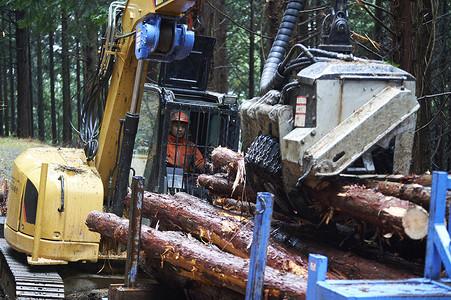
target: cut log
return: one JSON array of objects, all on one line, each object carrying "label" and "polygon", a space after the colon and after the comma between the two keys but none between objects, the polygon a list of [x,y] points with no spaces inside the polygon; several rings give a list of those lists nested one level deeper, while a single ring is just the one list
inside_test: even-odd
[{"label": "cut log", "polygon": [[[371,180],[367,180],[360,183],[364,184],[367,187],[379,192],[385,195],[392,196],[405,200],[408,200],[412,202],[421,206],[427,210],[429,209],[429,206],[431,194],[431,190],[430,186],[424,186],[417,183],[406,183],[389,181]],[[450,204],[451,196],[451,192],[447,191],[447,202],[446,206],[448,210]]]},{"label": "cut log", "polygon": [[[208,204],[199,199],[184,193],[178,193],[174,196],[161,195],[144,192],[143,214],[151,216],[152,220],[157,220],[160,225],[167,229],[180,230],[191,233],[206,242],[215,243],[220,248],[244,257],[249,257],[249,247],[252,236],[252,226],[243,226],[242,217],[213,208]],[[271,245],[278,245],[268,248],[268,265],[283,271],[295,272],[299,269],[302,276],[306,272],[298,267],[306,268],[308,253],[316,253],[328,255],[332,272],[328,276],[329,278],[376,279],[394,279],[414,277],[411,273],[355,256],[343,251],[329,249],[330,245],[319,246],[312,238],[302,234],[301,246],[296,250],[302,250],[301,252],[291,251],[272,238],[270,239]],[[273,237],[277,236],[282,223],[286,229],[290,227],[292,231],[299,233],[305,231],[301,225],[292,223],[288,224],[282,221],[277,221],[277,229],[273,231]],[[231,229],[239,230],[238,234]],[[238,252],[237,248],[245,248]]]},{"label": "cut log", "polygon": [[[420,239],[426,236],[428,223],[428,212],[419,206],[410,202],[369,190],[357,185],[347,186],[338,188],[330,185],[323,185],[316,183],[313,185],[308,183],[305,187],[308,194],[312,201],[333,209],[351,217],[381,229],[384,234],[391,234],[396,233],[401,237],[409,237],[412,239]],[[403,219],[410,220],[403,225]],[[341,192],[336,191],[341,188]],[[406,229],[404,225],[408,226]]]},{"label": "cut log", "polygon": [[[167,263],[161,264],[161,258],[153,259],[147,258],[144,253],[139,258],[139,265],[142,270],[159,283],[166,286],[165,290],[165,295],[159,295],[157,294],[155,299],[188,299],[197,300],[210,299],[233,300],[243,300],[243,295],[242,294],[227,288],[216,285],[194,280],[190,278],[180,275],[185,272],[183,269]],[[166,295],[169,291],[170,295]]]},{"label": "cut log", "polygon": [[[307,257],[309,253],[321,254],[328,257],[328,268],[329,272],[338,274],[341,278],[348,279],[390,280],[394,280],[412,278],[422,276],[423,268],[415,273],[417,265],[410,264],[406,261],[399,258],[397,262],[383,263],[375,259],[376,254],[371,253],[372,260],[361,257],[350,251],[344,251],[333,247],[331,242],[325,242],[326,237],[319,237],[310,235],[305,232],[297,231],[295,236],[285,233],[283,229],[271,237],[278,240],[281,243],[288,243],[290,246],[301,254]],[[388,257],[387,253],[384,253],[384,258]]]},{"label": "cut log", "polygon": [[228,179],[221,175],[213,175],[201,174],[198,178],[197,184],[202,187],[209,190],[211,194],[221,197],[229,197],[240,200],[248,200],[252,202],[256,202],[256,195],[252,188],[248,186],[244,187],[243,184],[239,184],[234,190],[233,184]]},{"label": "cut log", "polygon": [[[215,248],[187,238],[178,233],[164,233],[142,225],[141,238],[141,246],[148,258],[152,259],[159,258],[162,264],[166,262],[178,267],[184,271],[182,275],[202,281],[208,281],[219,286],[224,286],[241,293],[245,293],[249,264],[249,259],[243,259]],[[272,299],[304,299],[307,286],[306,278],[290,273],[282,274],[270,267],[266,267],[264,283],[265,294]],[[123,243],[127,243],[128,221],[112,214],[93,211],[87,217],[86,224],[90,229],[108,237],[114,238]]]},{"label": "cut log", "polygon": [[[331,212],[335,210],[351,217],[357,221],[382,229],[382,232],[388,236],[396,232],[401,238],[408,237],[412,239],[422,239],[427,233],[428,214],[426,210],[406,200],[418,201],[426,207],[430,197],[430,189],[423,186],[430,183],[430,175],[372,175],[370,176],[341,176],[334,182],[326,180],[310,179],[305,181],[307,195],[315,206],[327,207]],[[243,185],[239,185],[234,192],[228,179],[217,175],[201,175],[198,179],[198,184],[207,189],[214,195],[227,198],[243,199]],[[224,166],[229,160],[229,165],[233,166],[237,160],[241,162],[241,156],[237,153],[228,149],[217,148],[217,164]],[[353,185],[346,185],[350,180],[359,181],[365,181],[374,191]],[[254,201],[255,195],[248,190],[245,194]],[[389,182],[390,179],[397,182]]]},{"label": "cut log", "polygon": [[232,198],[227,198],[223,197],[221,198],[217,198],[213,200],[213,205],[215,205],[227,211],[231,210],[241,212],[247,215],[253,214],[255,212],[256,206],[254,203],[252,203],[244,201],[237,200]]},{"label": "cut log", "polygon": [[[158,220],[159,224],[165,229],[170,230],[178,230],[190,233],[196,236],[203,241],[212,243],[216,245],[222,250],[224,250],[243,258],[249,258],[253,233],[253,222],[245,217],[228,213],[220,209],[217,209],[206,202],[196,197],[183,193],[177,193],[175,196],[144,192],[142,215],[154,221]],[[307,263],[295,252],[281,247],[276,243],[270,242],[267,251],[267,265],[277,269],[282,272],[290,272],[302,276],[306,276],[308,267]],[[127,197],[126,205],[129,205],[129,197]]]},{"label": "cut log", "polygon": [[232,187],[232,191],[233,193],[238,186],[245,184],[245,167],[244,158],[241,154],[234,151],[230,149],[223,147],[218,147],[213,150],[211,157],[214,167],[222,167],[227,171],[229,179],[234,178],[234,181]]},{"label": "cut log", "polygon": [[431,191],[430,187],[425,187],[421,185],[415,183],[411,184],[406,184],[398,182],[383,181],[375,180],[368,180],[365,185],[370,188],[385,195],[390,196],[396,197],[404,200],[408,200],[416,204],[420,205],[426,209],[428,209],[431,195]]},{"label": "cut log", "polygon": [[230,149],[223,147],[217,147],[212,151],[211,158],[214,167],[216,168],[221,167],[225,169],[228,173],[231,178],[237,174],[237,170],[244,167],[244,159],[243,155]]},{"label": "cut log", "polygon": [[374,180],[385,181],[398,182],[406,184],[418,184],[426,187],[430,187],[432,182],[432,175],[428,174],[419,175],[413,174],[406,175],[400,174],[395,174],[397,175],[391,174],[389,175],[375,174],[355,175],[349,174],[343,174],[339,177],[346,178],[356,180]]}]

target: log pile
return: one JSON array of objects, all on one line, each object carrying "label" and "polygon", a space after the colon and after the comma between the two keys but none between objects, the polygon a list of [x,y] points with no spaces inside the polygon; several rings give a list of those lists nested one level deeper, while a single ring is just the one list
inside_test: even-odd
[{"label": "log pile", "polygon": [[[390,236],[395,234],[402,238],[406,237],[417,240],[425,237],[427,233],[428,213],[422,206],[428,207],[427,200],[430,195],[430,188],[421,185],[417,182],[431,185],[430,176],[393,176],[379,177],[375,176],[371,179],[356,178],[353,182],[351,178],[342,179],[338,177],[330,179],[308,179],[304,181],[303,188],[312,204],[325,215],[324,220],[328,223],[336,211],[341,215],[378,228],[384,236]],[[209,190],[210,193],[220,197],[240,198],[254,201],[256,196],[252,189],[241,184],[233,190],[231,180],[219,175],[203,175],[199,176],[198,181],[199,185]],[[216,157],[226,157],[230,159],[244,160],[242,156],[232,156],[227,153],[222,154],[222,148],[216,148]],[[218,166],[223,166],[224,159],[217,159],[212,162]],[[226,166],[228,173],[233,173],[228,169],[240,163],[229,163]],[[417,204],[411,199],[418,199]],[[398,182],[387,181],[391,179]],[[416,182],[414,183],[401,183],[404,182]]]},{"label": "log pile", "polygon": [[[162,232],[146,226],[142,226],[141,239],[141,246],[147,259],[160,259],[161,264],[169,263],[180,268],[180,273],[184,276],[201,281],[220,286],[226,286],[232,290],[245,294],[247,274],[249,266],[249,259],[244,259],[220,250],[213,246],[205,245],[200,242],[187,239],[179,233],[173,232]],[[281,273],[269,266],[265,271],[265,292],[269,298],[284,299],[300,299],[305,297],[306,289],[306,278],[290,273]],[[94,211],[88,215],[86,223],[89,228],[107,237],[116,239],[125,244],[127,243],[128,221],[113,214]]]},{"label": "log pile", "polygon": [[[317,223],[289,218],[276,212],[273,214],[272,231],[268,253],[265,277],[265,296],[270,299],[301,299],[305,297],[308,253],[323,254],[329,258],[328,279],[401,279],[421,276],[422,268],[416,261],[408,261],[386,252],[376,251],[372,248],[368,251],[358,251],[363,257],[346,249],[333,248],[334,231],[328,237],[321,227],[335,222],[351,226],[351,236],[355,234],[353,225],[357,224],[374,227],[380,236],[390,242],[395,236],[400,240],[421,242],[427,232],[427,212],[423,207],[428,195],[428,176],[372,176],[371,178],[361,177],[349,178],[341,177],[325,180],[306,180],[303,187],[319,217]],[[179,278],[232,291],[238,295],[243,295],[245,290],[252,238],[256,193],[246,184],[243,157],[225,148],[216,148],[212,156],[212,161],[216,170],[223,168],[228,174],[202,175],[198,176],[198,184],[208,190],[211,197],[209,202],[184,193],[166,195],[144,192],[142,214],[151,221],[150,227],[143,226],[141,237],[143,257],[141,266],[149,273],[164,273],[170,281]],[[126,244],[128,221],[111,214],[92,212],[86,222],[89,228]],[[411,199],[423,199],[419,205]],[[124,202],[129,205],[129,195]],[[366,239],[361,244],[369,243]]]}]

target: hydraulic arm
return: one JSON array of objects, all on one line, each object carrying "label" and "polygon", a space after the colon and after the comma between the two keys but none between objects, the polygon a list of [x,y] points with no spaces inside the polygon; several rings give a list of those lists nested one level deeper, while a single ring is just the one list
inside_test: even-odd
[{"label": "hydraulic arm", "polygon": [[[131,159],[138,120],[142,93],[146,71],[145,60],[170,61],[186,57],[191,51],[194,41],[194,33],[187,30],[187,26],[180,23],[181,14],[193,5],[195,1],[170,0],[159,1],[130,0],[126,2],[113,2],[110,8],[109,25],[98,75],[108,80],[109,66],[113,67],[102,125],[97,143],[90,139],[84,150],[52,148],[34,149],[21,154],[15,161],[11,183],[7,220],[5,226],[5,237],[9,245],[16,250],[32,255],[31,264],[58,264],[70,261],[97,261],[100,236],[88,230],[84,224],[87,214],[93,210],[101,210],[104,205],[104,195],[115,193],[115,199],[107,209],[122,215],[122,201],[126,193]],[[123,16],[116,22],[115,18],[121,11]]]},{"label": "hydraulic arm", "polygon": [[[132,154],[139,116],[139,110],[144,82],[143,77],[146,72],[146,60],[152,60],[169,62],[175,59],[183,59],[190,53],[194,42],[194,32],[188,31],[186,25],[178,23],[180,14],[193,5],[195,1],[168,0],[155,5],[155,1],[142,1],[130,2],[126,5],[122,19],[122,36],[126,36],[116,46],[116,57],[98,143],[99,147],[95,162],[104,186],[104,191],[113,212],[121,216],[123,208],[122,201],[126,193]],[[125,119],[124,129],[120,130],[120,119]],[[135,32],[135,36],[127,36],[130,32]],[[120,136],[119,132],[123,132],[123,137]]]}]

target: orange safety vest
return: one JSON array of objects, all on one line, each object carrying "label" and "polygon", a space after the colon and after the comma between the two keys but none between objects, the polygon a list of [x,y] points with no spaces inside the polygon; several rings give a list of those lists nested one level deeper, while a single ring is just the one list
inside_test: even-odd
[{"label": "orange safety vest", "polygon": [[190,156],[194,159],[195,157],[195,166],[200,169],[204,169],[204,159],[200,151],[196,148],[194,143],[190,141],[187,142],[185,138],[177,138],[170,133],[168,137],[167,152],[167,161],[168,165],[177,167],[182,168],[186,171],[189,171],[189,166],[185,166],[185,160],[187,164],[189,161],[185,156]]}]

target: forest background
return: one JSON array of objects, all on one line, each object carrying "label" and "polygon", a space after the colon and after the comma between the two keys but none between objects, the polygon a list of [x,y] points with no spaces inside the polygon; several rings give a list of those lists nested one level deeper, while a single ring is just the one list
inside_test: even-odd
[{"label": "forest background", "polygon": [[[99,54],[107,24],[109,1],[31,0],[2,0],[0,4],[1,19],[0,54],[0,136],[13,136],[21,138],[33,138],[50,143],[68,146],[81,145],[76,133],[82,121],[80,112],[87,84],[96,72],[99,61]],[[414,146],[413,173],[437,170],[451,171],[451,73],[450,69],[451,57],[448,52],[451,47],[451,4],[446,0],[418,0],[414,1],[398,0],[348,1],[349,18],[354,55],[365,58],[383,60],[414,75],[417,79],[416,92],[420,105]],[[207,0],[197,10],[199,23],[196,24],[196,33],[213,37],[217,40],[213,57],[209,90],[236,94],[241,101],[257,96],[261,71],[282,17],[287,0]],[[329,12],[333,1],[314,0],[305,2],[292,42],[314,47],[320,43],[322,21]],[[154,82],[158,65],[152,64],[146,77],[148,82]]]}]

